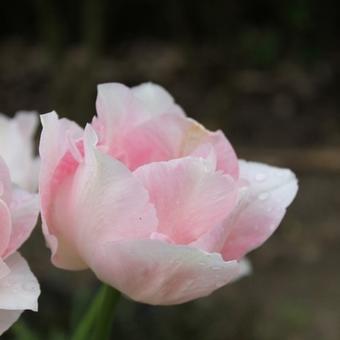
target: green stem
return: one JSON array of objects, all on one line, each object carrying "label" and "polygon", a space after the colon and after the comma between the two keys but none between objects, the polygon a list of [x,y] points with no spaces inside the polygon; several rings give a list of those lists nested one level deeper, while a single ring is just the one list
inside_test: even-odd
[{"label": "green stem", "polygon": [[120,295],[118,291],[111,287],[103,284],[83,318],[80,322],[71,339],[74,340],[83,340],[96,339],[104,340],[109,339],[110,334],[112,329],[112,324],[114,316],[115,308],[119,299]]}]

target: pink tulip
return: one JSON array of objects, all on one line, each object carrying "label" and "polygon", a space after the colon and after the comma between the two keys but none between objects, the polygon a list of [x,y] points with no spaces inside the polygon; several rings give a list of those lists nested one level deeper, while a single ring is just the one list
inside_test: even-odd
[{"label": "pink tulip", "polygon": [[10,327],[19,317],[23,310],[29,309],[37,311],[37,300],[40,293],[39,284],[31,271],[27,263],[17,251],[22,244],[29,236],[37,221],[39,210],[39,201],[37,195],[29,193],[17,187],[12,187],[8,168],[0,156],[0,335]]},{"label": "pink tulip", "polygon": [[183,111],[162,87],[152,84],[144,84],[130,89],[120,84],[113,83],[98,86],[97,116],[83,131],[76,123],[60,118],[53,112],[42,116],[43,130],[40,145],[41,165],[40,188],[44,235],[52,251],[52,261],[58,267],[71,270],[91,269],[99,279],[116,288],[134,300],[152,304],[168,305],[181,303],[207,295],[244,274],[249,269],[243,260],[245,254],[261,245],[276,229],[297,192],[297,182],[293,172],[257,163],[239,161],[231,145],[221,131],[211,132],[193,120],[186,117]]},{"label": "pink tulip", "polygon": [[12,119],[0,114],[0,154],[10,171],[12,181],[24,189],[32,191],[36,191],[38,184],[39,161],[37,157],[34,156],[34,135],[38,122],[38,116],[36,112],[32,112],[18,111],[13,119]]}]

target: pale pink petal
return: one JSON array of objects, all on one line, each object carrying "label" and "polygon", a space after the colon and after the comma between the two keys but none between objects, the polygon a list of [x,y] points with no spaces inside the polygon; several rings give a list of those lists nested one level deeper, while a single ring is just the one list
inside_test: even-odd
[{"label": "pale pink petal", "polygon": [[109,146],[109,150],[114,144],[114,143],[124,131],[149,118],[150,115],[144,110],[141,102],[138,98],[134,96],[131,89],[122,84],[116,83],[98,84],[98,91],[96,105],[98,117],[93,124],[97,132],[100,136],[100,141]]},{"label": "pale pink petal", "polygon": [[38,217],[39,213],[39,202],[38,195],[27,192],[17,188],[13,192],[13,196],[10,208],[12,219],[12,229],[10,239],[5,253],[2,257],[8,256],[18,249],[28,238],[30,235],[37,222]]},{"label": "pale pink petal", "polygon": [[[227,219],[220,223],[216,225],[198,238],[189,245],[195,247],[196,247],[204,251],[211,252],[215,252],[220,253],[223,247],[228,236],[233,228],[232,223],[225,223],[230,221],[235,214],[236,207],[231,213],[227,218]],[[244,192],[249,183],[244,180],[237,180],[239,190],[238,195],[238,202],[244,197]]]},{"label": "pale pink petal", "polygon": [[7,205],[4,201],[0,199],[0,256],[1,258],[3,254],[8,246],[11,235],[12,229],[12,225],[10,212]]},{"label": "pale pink petal", "polygon": [[10,270],[8,275],[0,279],[0,309],[7,310],[25,310],[27,309],[37,311],[37,301],[40,294],[40,288],[37,280],[31,271],[25,259],[18,253],[14,253],[4,261]]},{"label": "pale pink petal", "polygon": [[115,242],[98,245],[90,262],[90,266],[99,279],[113,286],[131,298],[137,301],[155,305],[169,305],[183,303],[200,297],[207,296],[215,290],[236,279],[241,274],[240,265],[235,261],[225,262],[219,254],[210,254],[188,246],[173,245],[157,240],[124,240]]},{"label": "pale pink petal", "polygon": [[6,263],[4,262],[2,258],[0,258],[0,279],[1,279],[9,274],[10,270]]},{"label": "pale pink petal", "polygon": [[54,264],[60,267],[76,270],[86,268],[73,244],[69,242],[69,236],[73,231],[73,227],[70,223],[68,202],[69,198],[69,189],[73,179],[73,175],[77,168],[81,157],[80,152],[75,145],[77,141],[82,137],[83,131],[78,125],[65,119],[58,119],[56,112],[52,112],[41,117],[43,128],[40,141],[40,150],[41,162],[39,187],[41,202],[41,209],[43,233],[52,252],[52,260]]},{"label": "pale pink petal", "polygon": [[0,154],[5,161],[10,171],[12,180],[14,183],[27,190],[36,190],[37,179],[38,175],[37,169],[32,165],[35,161],[34,150],[34,140],[33,135],[37,125],[37,114],[32,112],[18,112],[14,118],[10,118],[0,115]]},{"label": "pale pink petal", "polygon": [[88,125],[85,132],[85,157],[84,162],[80,164],[75,176],[69,203],[72,214],[76,223],[78,244],[84,256],[91,256],[90,252],[96,247],[99,240],[111,241],[124,238],[131,239],[148,237],[156,229],[157,221],[155,210],[149,201],[149,195],[144,187],[122,163],[102,153],[95,148],[96,136],[90,125]]},{"label": "pale pink petal", "polygon": [[[136,129],[142,124],[157,116],[169,114],[183,116],[182,110],[175,104],[173,99],[164,89],[157,85],[151,84],[143,84],[131,89],[118,83],[99,84],[96,104],[98,116],[94,118],[92,125],[97,132],[99,137],[99,143],[105,150],[105,151],[115,158],[124,161],[124,157],[132,158],[137,155],[138,147],[138,134],[144,133],[143,128]],[[131,149],[137,148],[133,155],[129,155],[129,150],[124,148],[132,143]],[[157,135],[153,139],[157,138],[158,130],[151,131]],[[129,137],[137,135],[136,139]]]},{"label": "pale pink petal", "polygon": [[179,106],[175,104],[173,97],[162,87],[159,85],[151,83],[145,83],[138,86],[132,87],[131,90],[134,96],[138,98],[142,102],[144,106],[146,111],[152,116],[167,114],[175,114],[184,115],[183,110]]},{"label": "pale pink petal", "polygon": [[186,120],[175,115],[167,114],[151,119],[135,127],[121,136],[120,142],[118,146],[117,154],[121,153],[121,159],[132,171],[140,166],[151,162],[164,161],[179,157],[181,156],[181,148],[186,127]]},{"label": "pale pink petal", "polygon": [[36,111],[17,111],[15,115],[14,120],[19,128],[22,134],[27,141],[31,140],[34,136],[35,133],[38,126],[39,120],[38,115]]},{"label": "pale pink petal", "polygon": [[23,311],[24,310],[1,310],[0,308],[0,336],[12,326],[19,318]]},{"label": "pale pink petal", "polygon": [[43,128],[41,135],[39,149],[40,156],[43,163],[40,176],[42,176],[45,181],[49,180],[53,175],[55,169],[62,158],[70,147],[69,140],[71,139],[76,140],[82,137],[83,131],[77,124],[64,118],[59,120],[57,113],[53,111],[47,114],[41,115],[41,121]]},{"label": "pale pink petal", "polygon": [[238,187],[236,182],[231,177],[215,171],[214,167],[205,159],[188,157],[186,158],[164,162],[153,163],[145,165],[137,169],[134,173],[148,191],[150,195],[150,201],[155,205],[159,222],[158,230],[157,231],[167,235],[177,243],[184,244],[191,242],[210,229],[225,219],[234,207],[237,199]]},{"label": "pale pink petal", "polygon": [[220,170],[227,174],[228,174],[237,179],[239,175],[239,169],[238,160],[235,152],[232,146],[225,136],[222,131],[211,132],[203,127],[202,125],[191,119],[187,119],[188,123],[188,127],[185,133],[183,140],[182,146],[181,155],[192,155],[196,154],[203,144],[208,144],[212,145],[214,149],[216,154],[217,166],[217,170]]},{"label": "pale pink petal", "polygon": [[139,124],[155,116],[168,113],[183,115],[182,110],[175,104],[173,99],[168,92],[161,87],[157,85],[149,83],[138,86],[131,89],[122,84],[116,83],[98,84],[98,92],[96,104],[98,119],[95,118],[94,125],[100,136],[105,135],[104,139],[100,137],[100,141],[111,147],[114,146],[113,140],[119,140],[120,136],[126,131]]},{"label": "pale pink petal", "polygon": [[11,203],[12,193],[12,185],[9,170],[2,157],[0,155],[0,198],[7,204]]},{"label": "pale pink petal", "polygon": [[98,85],[97,110],[99,118],[94,118],[92,125],[99,135],[99,145],[103,151],[120,160],[133,170],[142,165],[150,162],[161,161],[192,155],[196,155],[201,152],[202,144],[208,144],[212,146],[216,155],[217,168],[237,179],[238,175],[238,164],[236,155],[230,143],[221,131],[213,132],[207,130],[201,125],[192,119],[186,118],[184,113],[167,91],[158,85],[150,83],[140,85],[131,89],[121,84],[115,83]]},{"label": "pale pink petal", "polygon": [[227,260],[240,258],[250,251],[256,248],[268,239],[278,226],[285,214],[287,208],[295,197],[298,187],[296,177],[290,170],[273,167],[259,163],[240,161],[240,176],[249,182],[249,186],[235,211],[226,223],[226,228],[232,228],[227,239],[222,251],[223,258]]},{"label": "pale pink petal", "polygon": [[189,244],[191,246],[202,250],[210,253],[215,252],[219,253],[223,247],[227,236],[231,229],[230,227],[226,229],[225,223],[222,222],[216,225],[215,225],[207,232],[203,234],[198,238]]}]

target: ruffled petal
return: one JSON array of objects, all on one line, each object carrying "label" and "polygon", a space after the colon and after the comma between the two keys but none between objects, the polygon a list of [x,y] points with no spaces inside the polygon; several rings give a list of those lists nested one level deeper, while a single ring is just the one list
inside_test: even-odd
[{"label": "ruffled petal", "polygon": [[134,173],[148,191],[150,195],[150,200],[155,206],[159,221],[159,225],[157,231],[170,237],[175,243],[186,244],[193,241],[206,232],[225,219],[234,207],[237,199],[238,191],[238,185],[231,177],[215,171],[214,165],[205,159],[190,157],[164,162],[151,163],[138,168]]},{"label": "ruffled petal", "polygon": [[13,192],[13,198],[10,207],[11,214],[12,220],[12,229],[10,238],[4,257],[11,255],[15,251],[27,240],[35,226],[36,225],[39,213],[39,199],[37,194],[33,194],[25,191],[18,188],[15,188]]},{"label": "ruffled petal", "polygon": [[38,115],[36,111],[17,111],[15,115],[14,119],[22,134],[25,138],[27,140],[31,140],[34,136],[35,133],[38,126],[39,120]]},{"label": "ruffled petal", "polygon": [[10,271],[9,267],[7,265],[1,257],[0,259],[0,280],[4,277],[8,275]]},{"label": "ruffled petal", "polygon": [[55,265],[64,268],[77,270],[87,268],[81,259],[69,237],[73,232],[73,227],[70,223],[69,210],[67,203],[69,199],[69,190],[73,180],[73,175],[82,159],[82,155],[76,143],[82,138],[83,131],[77,124],[66,119],[58,119],[56,112],[52,112],[41,116],[43,128],[41,136],[39,149],[41,160],[39,187],[41,204],[42,226],[44,235],[49,246],[52,252],[52,260]]},{"label": "ruffled petal", "polygon": [[80,164],[75,176],[69,203],[71,213],[74,219],[73,228],[77,228],[76,232],[77,243],[84,257],[88,258],[99,242],[104,240],[111,241],[124,238],[128,239],[145,238],[156,230],[157,220],[155,209],[149,201],[149,196],[147,191],[143,186],[122,163],[102,153],[96,149],[96,135],[89,124],[86,129],[84,138],[85,148],[85,157],[84,162]]},{"label": "ruffled petal", "polygon": [[188,123],[183,140],[180,153],[182,156],[187,155],[195,155],[203,145],[210,144],[213,148],[215,150],[217,163],[217,170],[220,170],[236,179],[239,177],[239,168],[237,156],[232,146],[222,131],[212,132],[206,129],[200,124],[192,119],[187,119]]},{"label": "ruffled petal", "polygon": [[147,112],[152,116],[156,116],[166,114],[173,114],[184,115],[183,111],[175,102],[173,98],[168,91],[167,91],[161,86],[156,84],[150,83],[144,83],[140,85],[131,88],[133,95],[139,99],[143,104],[146,112]]},{"label": "ruffled petal", "polygon": [[16,252],[6,259],[5,262],[10,270],[9,274],[0,279],[0,309],[11,310],[25,310],[27,309],[37,311],[38,306],[37,301],[40,294],[40,288],[37,280],[31,271],[25,259],[20,254]]},{"label": "ruffled petal", "polygon": [[11,203],[12,195],[12,185],[9,170],[2,157],[0,155],[0,198],[7,204]]},{"label": "ruffled petal", "polygon": [[33,165],[36,163],[36,159],[34,155],[34,133],[37,127],[38,119],[36,112],[29,112],[21,111],[16,114],[14,118],[8,118],[4,116],[0,115],[0,153],[10,170],[12,181],[24,189],[33,191],[37,189],[38,169]]},{"label": "ruffled petal", "polygon": [[223,258],[227,260],[240,258],[250,251],[258,247],[267,240],[276,229],[284,216],[287,208],[294,198],[297,192],[298,186],[296,177],[290,170],[278,168],[259,163],[240,161],[240,173],[241,178],[246,180],[249,184],[237,208],[227,222],[225,227],[231,229],[223,248],[222,252]]},{"label": "ruffled petal", "polygon": [[10,240],[12,229],[12,224],[11,217],[9,209],[7,205],[4,201],[0,199],[0,256],[3,257],[3,255],[7,248]]},{"label": "ruffled petal", "polygon": [[94,126],[100,137],[100,141],[108,146],[110,150],[114,146],[115,142],[124,131],[149,118],[149,114],[144,110],[142,104],[129,88],[122,84],[116,83],[98,84],[98,91],[96,103],[98,118],[94,120]]},{"label": "ruffled petal", "polygon": [[169,305],[182,303],[208,295],[217,289],[234,280],[243,273],[242,268],[237,261],[224,261],[219,254],[210,254],[188,246],[174,245],[157,240],[123,240],[115,242],[98,245],[89,265],[99,278],[99,279],[118,289],[129,297],[140,302],[156,305]]},{"label": "ruffled petal", "polygon": [[171,114],[166,114],[161,116],[151,119],[131,129],[121,136],[119,143],[117,146],[117,154],[124,163],[132,170],[151,162],[166,161],[171,159],[180,157],[184,134],[187,127],[187,120]]}]

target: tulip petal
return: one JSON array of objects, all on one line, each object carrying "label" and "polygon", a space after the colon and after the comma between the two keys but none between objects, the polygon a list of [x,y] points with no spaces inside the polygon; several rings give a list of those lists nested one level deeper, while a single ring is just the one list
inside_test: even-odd
[{"label": "tulip petal", "polygon": [[99,118],[94,118],[92,124],[99,136],[99,143],[103,151],[120,160],[132,170],[142,165],[152,162],[169,160],[175,158],[200,154],[202,144],[210,144],[216,152],[217,168],[237,179],[238,175],[238,161],[232,146],[221,131],[212,132],[207,130],[200,124],[193,120],[186,117],[182,109],[176,104],[170,94],[161,86],[150,83],[143,84],[131,89],[121,84],[115,83],[98,85],[97,110]]},{"label": "tulip petal", "polygon": [[83,131],[76,123],[64,118],[59,120],[57,113],[53,111],[47,114],[41,115],[41,121],[43,128],[41,135],[39,149],[40,156],[43,163],[43,167],[40,174],[43,178],[43,182],[48,181],[53,175],[55,169],[62,158],[70,147],[68,142],[69,138],[76,140],[82,137]]},{"label": "tulip petal", "polygon": [[225,136],[222,131],[212,132],[206,129],[199,123],[191,119],[187,119],[188,121],[188,127],[185,133],[181,149],[181,154],[182,156],[194,154],[200,149],[202,145],[207,144],[212,145],[214,149],[216,154],[217,166],[217,170],[220,170],[227,174],[231,175],[233,178],[237,179],[239,175],[239,171],[238,160],[235,152],[232,146]]},{"label": "tulip petal", "polygon": [[29,139],[33,138],[35,132],[38,126],[39,121],[37,112],[35,111],[17,111],[15,115],[14,119],[16,123],[20,129],[22,134],[26,139],[27,140],[31,140]]},{"label": "tulip petal", "polygon": [[113,286],[131,298],[137,301],[155,305],[169,305],[183,303],[200,297],[207,296],[215,290],[236,279],[242,272],[240,264],[236,261],[225,262],[219,254],[210,254],[188,246],[174,245],[157,240],[123,240],[118,242],[107,243],[98,246],[91,260],[91,267],[99,279]]},{"label": "tulip petal", "polygon": [[3,260],[4,259],[0,258],[0,280],[4,277],[8,275],[10,271],[9,267],[7,265]]},{"label": "tulip petal", "polygon": [[175,243],[184,244],[191,242],[210,229],[215,225],[223,221],[234,207],[236,202],[238,189],[237,183],[231,177],[215,171],[214,167],[206,159],[186,157],[181,159],[164,162],[151,163],[138,168],[134,173],[148,191],[150,195],[150,202],[154,204],[157,211],[157,215],[159,220],[158,232],[165,234],[175,241]]},{"label": "tulip petal", "polygon": [[9,170],[2,157],[0,155],[0,198],[7,204],[11,203],[12,191],[12,185]]},{"label": "tulip petal", "polygon": [[131,170],[133,170],[147,163],[161,161],[166,161],[175,158],[180,157],[180,152],[183,141],[184,131],[186,128],[186,120],[174,115],[168,114],[153,118],[147,121],[126,132],[121,138],[118,150],[123,155],[122,160]]},{"label": "tulip petal", "polygon": [[224,225],[226,224],[222,222],[212,227],[208,232],[203,234],[198,238],[189,244],[191,246],[207,252],[215,252],[219,253],[223,247],[227,236],[231,229],[230,227],[228,228]]},{"label": "tulip petal", "polygon": [[97,88],[98,92],[96,102],[96,106],[98,117],[95,121],[94,125],[103,129],[104,141],[107,145],[114,146],[114,140],[125,130],[149,118],[148,113],[144,110],[142,104],[129,88],[122,84],[116,83],[99,84]]},{"label": "tulip petal", "polygon": [[150,116],[156,116],[166,114],[175,114],[184,115],[183,110],[179,106],[175,104],[173,97],[162,87],[156,84],[150,83],[145,83],[131,88],[133,95],[139,99],[144,105],[146,111],[152,115]]},{"label": "tulip petal", "polygon": [[47,242],[52,252],[52,260],[55,265],[64,268],[77,270],[86,268],[86,265],[82,261],[72,243],[68,241],[70,232],[72,234],[72,226],[70,225],[69,210],[67,203],[69,199],[69,188],[72,183],[72,175],[76,170],[79,163],[75,158],[70,149],[72,149],[72,142],[76,143],[83,135],[83,131],[77,124],[66,119],[59,119],[55,111],[41,116],[43,128],[41,136],[39,149],[41,158],[40,179],[39,189],[41,200],[41,211],[43,232]]},{"label": "tulip petal", "polygon": [[12,229],[10,239],[5,254],[2,256],[9,256],[15,251],[27,240],[31,233],[37,222],[38,217],[39,213],[39,204],[38,195],[27,192],[17,188],[13,192],[13,198],[10,207],[12,219]]},{"label": "tulip petal", "polygon": [[3,200],[0,199],[0,256],[2,257],[5,251],[8,246],[11,235],[12,229],[12,225],[10,212],[6,204]]},{"label": "tulip petal", "polygon": [[240,258],[250,251],[258,247],[267,240],[276,229],[281,221],[288,207],[296,195],[298,187],[296,177],[290,170],[273,167],[259,163],[240,161],[240,174],[241,178],[247,180],[249,185],[236,210],[226,223],[226,228],[232,228],[224,245],[222,252],[223,258],[227,260]]},{"label": "tulip petal", "polygon": [[148,193],[144,187],[122,163],[98,151],[93,144],[95,141],[95,133],[89,124],[85,130],[85,157],[84,162],[80,164],[75,176],[71,199],[71,205],[72,213],[75,217],[78,225],[78,243],[87,257],[89,248],[91,249],[96,246],[98,240],[114,240],[124,238],[144,238],[149,236],[152,232],[156,230],[157,223],[157,219],[154,207],[150,204]]},{"label": "tulip petal", "polygon": [[8,275],[0,279],[0,309],[11,310],[25,310],[27,309],[37,311],[37,301],[40,294],[40,288],[37,280],[31,271],[25,259],[20,254],[16,252],[5,260],[6,265],[9,267],[10,271]]},{"label": "tulip petal", "polygon": [[28,190],[36,190],[37,179],[38,175],[37,169],[34,165],[36,159],[34,156],[34,144],[33,135],[37,126],[37,114],[34,112],[27,112],[21,111],[16,114],[14,118],[11,119],[1,115],[0,118],[0,153],[10,170],[12,181],[19,186]]}]

